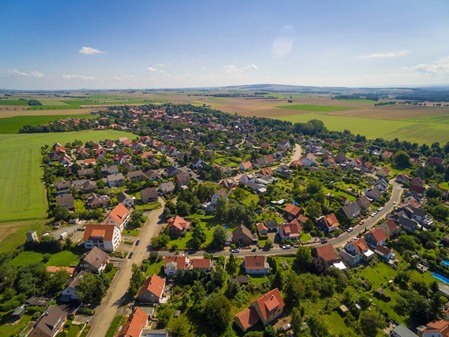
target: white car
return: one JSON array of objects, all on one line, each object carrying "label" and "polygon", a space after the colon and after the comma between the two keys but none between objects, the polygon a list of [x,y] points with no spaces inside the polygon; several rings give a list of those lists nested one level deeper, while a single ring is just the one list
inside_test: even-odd
[{"label": "white car", "polygon": [[292,247],[289,245],[286,245],[282,246],[282,249],[289,249]]},{"label": "white car", "polygon": [[238,249],[234,249],[230,251],[233,253],[239,253],[240,250]]},{"label": "white car", "polygon": [[347,230],[347,232],[352,232],[353,231],[353,227],[349,227]]},{"label": "white car", "polygon": [[374,217],[377,213],[378,212],[373,212],[371,215],[371,217]]},{"label": "white car", "polygon": [[383,207],[379,207],[378,210],[379,211],[383,210]]}]

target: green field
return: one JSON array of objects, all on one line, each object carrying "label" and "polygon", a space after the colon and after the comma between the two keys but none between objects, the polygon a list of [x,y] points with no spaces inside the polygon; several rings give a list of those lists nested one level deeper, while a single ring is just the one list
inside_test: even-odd
[{"label": "green field", "polygon": [[377,101],[366,99],[336,99],[336,101],[347,102],[359,103],[372,104],[379,103],[379,101]]},{"label": "green field", "polygon": [[64,144],[70,141],[77,139],[84,142],[90,140],[117,139],[124,136],[135,137],[133,134],[114,130],[107,130],[103,131],[88,131],[64,133],[17,134],[0,134],[0,186],[2,186],[2,192],[0,196],[0,222],[23,220],[42,219],[46,217],[47,206],[46,195],[42,181],[41,183],[42,173],[40,148],[46,144],[51,145],[57,142]]},{"label": "green field", "polygon": [[[49,260],[44,265],[48,266],[69,267],[77,261],[78,256],[70,251],[65,250],[51,255]],[[43,260],[44,254],[38,252],[28,251],[23,251],[10,262],[15,266],[24,266],[35,263],[39,263]]]},{"label": "green field", "polygon": [[0,99],[0,105],[14,105],[21,106],[28,105],[28,101],[27,100],[11,99]]},{"label": "green field", "polygon": [[67,118],[95,118],[95,116],[90,114],[82,115],[52,115],[30,116],[19,116],[2,118],[0,125],[0,134],[13,134],[18,133],[20,129],[25,125],[37,126],[46,124],[50,122],[59,120]]},{"label": "green field", "polygon": [[300,104],[298,105],[294,105],[278,106],[279,108],[295,110],[311,111],[324,112],[328,112],[341,111],[354,109],[352,107],[334,106],[310,105],[312,104]]},{"label": "green field", "polygon": [[[400,120],[393,120],[357,117],[335,116],[316,113],[310,113],[308,114],[303,114],[284,116],[278,116],[277,119],[290,121],[294,123],[299,122],[306,122],[313,119],[317,119],[323,121],[329,130],[341,131],[348,130],[355,134],[360,134],[365,136],[369,139],[374,139],[379,137],[391,140],[397,138],[401,140],[406,140],[420,144],[431,144],[434,142],[439,142],[444,145],[449,139],[449,123],[436,123],[420,121],[415,121],[406,119]],[[429,116],[429,121],[432,121],[432,116]]]}]

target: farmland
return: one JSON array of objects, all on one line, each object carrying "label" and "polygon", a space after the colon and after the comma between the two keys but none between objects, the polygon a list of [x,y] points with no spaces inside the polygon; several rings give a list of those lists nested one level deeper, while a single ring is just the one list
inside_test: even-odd
[{"label": "farmland", "polygon": [[117,139],[124,136],[134,137],[132,134],[118,131],[109,130],[107,131],[90,131],[63,133],[27,134],[0,134],[0,184],[2,187],[2,193],[0,196],[0,222],[10,226],[12,221],[42,219],[46,216],[47,205],[44,187],[41,181],[42,176],[40,148],[46,144],[51,145],[57,142],[64,143],[77,139],[84,142],[90,140],[99,140],[108,138]]},{"label": "farmland", "polygon": [[349,110],[353,107],[335,106],[317,105],[305,104],[301,104],[299,105],[291,105],[279,106],[279,108],[297,110],[310,111],[327,112],[340,111]]}]

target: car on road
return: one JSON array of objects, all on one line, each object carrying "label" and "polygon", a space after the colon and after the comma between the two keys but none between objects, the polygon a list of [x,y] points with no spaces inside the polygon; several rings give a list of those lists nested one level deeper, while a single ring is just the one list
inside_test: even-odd
[{"label": "car on road", "polygon": [[282,249],[289,249],[292,247],[289,245],[284,245],[283,244]]},{"label": "car on road", "polygon": [[376,211],[372,213],[371,212],[371,217],[374,217],[377,213],[377,211]]},{"label": "car on road", "polygon": [[135,244],[137,247],[139,245],[140,241],[141,240],[137,240]]},{"label": "car on road", "polygon": [[321,238],[321,243],[323,244],[327,243],[327,239],[325,238]]},{"label": "car on road", "polygon": [[257,251],[257,248],[254,248],[250,251],[255,252]]},{"label": "car on road", "polygon": [[383,207],[379,207],[378,210],[379,211],[383,210]]},{"label": "car on road", "polygon": [[347,230],[347,232],[352,232],[353,231],[353,227],[349,227]]},{"label": "car on road", "polygon": [[131,259],[134,253],[132,252],[128,255],[128,259]]},{"label": "car on road", "polygon": [[396,204],[396,201],[393,201],[393,204]]},{"label": "car on road", "polygon": [[234,253],[239,253],[240,250],[238,249],[232,249],[231,252]]}]

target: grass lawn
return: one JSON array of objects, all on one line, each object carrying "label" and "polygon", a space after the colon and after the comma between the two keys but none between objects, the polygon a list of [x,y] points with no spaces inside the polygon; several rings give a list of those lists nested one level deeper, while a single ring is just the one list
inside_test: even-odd
[{"label": "grass lawn", "polygon": [[308,233],[302,232],[301,236],[300,238],[302,242],[307,242],[311,240],[312,238]]},{"label": "grass lawn", "polygon": [[2,118],[0,125],[0,134],[17,134],[21,128],[25,125],[29,125],[34,126],[43,125],[48,123],[66,118],[87,118],[91,119],[96,117],[93,115],[88,114],[84,115],[80,114],[78,115],[52,115],[30,116],[19,116]]},{"label": "grass lawn", "polygon": [[127,235],[137,237],[139,235],[140,231],[140,230],[135,229],[133,230],[129,230],[127,229],[123,231],[123,235]]},{"label": "grass lawn", "polygon": [[80,332],[81,328],[79,325],[72,325],[68,331],[66,335],[68,337],[77,337],[79,332]]},{"label": "grass lawn", "polygon": [[43,258],[43,254],[41,253],[30,251],[23,251],[11,261],[11,264],[17,267],[18,266],[25,266],[27,265],[41,262]]},{"label": "grass lawn", "polygon": [[41,181],[42,176],[40,148],[46,144],[51,145],[57,142],[64,144],[70,141],[77,139],[84,141],[92,140],[115,139],[125,136],[132,138],[136,135],[124,132],[112,130],[107,130],[103,131],[90,131],[59,133],[27,134],[0,134],[0,186],[2,186],[2,192],[0,196],[0,206],[1,222],[8,222],[22,220],[42,219],[46,217],[47,205],[46,195],[43,183]]},{"label": "grass lawn", "polygon": [[277,116],[276,119],[287,120],[294,123],[301,122],[306,122],[313,119],[317,119],[323,121],[329,130],[342,131],[346,129],[355,134],[360,134],[365,136],[369,139],[374,139],[380,137],[389,140],[396,138],[406,140],[420,144],[431,144],[436,141],[445,144],[449,139],[449,123],[434,123],[427,121],[416,121],[404,119],[402,120],[396,120],[373,118],[328,115],[317,113],[309,113],[307,114],[302,114],[282,116]]},{"label": "grass lawn", "polygon": [[367,99],[337,99],[337,101],[348,102],[360,103],[373,104],[378,103],[378,101],[371,100]]},{"label": "grass lawn", "polygon": [[[135,208],[136,210],[149,211],[157,209],[161,207],[161,204],[158,202],[152,202],[154,203],[150,203],[141,205],[135,205]],[[140,197],[140,193],[139,191],[139,196],[136,195],[136,198],[139,199]]]},{"label": "grass lawn", "polygon": [[123,318],[123,316],[116,316],[111,323],[111,324],[105,335],[105,337],[114,337],[115,334],[117,330],[120,325]]},{"label": "grass lawn", "polygon": [[164,263],[164,262],[162,259],[160,262],[156,262],[152,264],[148,265],[148,268],[145,274],[148,276],[150,276],[154,274],[158,275],[161,273],[161,269]]},{"label": "grass lawn", "polygon": [[0,325],[0,336],[5,337],[19,336],[19,334],[27,325],[31,320],[31,316],[29,315],[24,315],[17,324],[14,325],[10,325],[6,324]]},{"label": "grass lawn", "polygon": [[293,105],[279,106],[279,108],[296,110],[313,111],[322,112],[326,112],[341,111],[354,109],[352,107],[332,106],[313,105],[307,104],[300,104],[298,105]]},{"label": "grass lawn", "polygon": [[351,330],[346,325],[343,318],[335,311],[334,311],[329,315],[324,315],[323,320],[324,320],[330,323],[329,325],[328,323],[329,331],[331,332],[335,335],[344,335],[350,332]]},{"label": "grass lawn", "polygon": [[77,264],[78,260],[78,256],[70,251],[68,251],[64,250],[55,254],[52,254],[49,260],[45,265],[48,266],[56,266],[67,267],[72,266]]},{"label": "grass lawn", "polygon": [[[180,237],[169,242],[169,246],[172,247],[175,243],[178,247],[177,250],[183,250],[187,249],[187,242],[191,239],[193,234],[192,230],[188,231],[185,237]],[[215,228],[215,227],[210,226],[206,226],[204,222],[200,222],[202,223],[200,225],[204,228],[206,236],[206,242],[201,245],[201,248],[205,248],[212,242],[213,238],[213,232]]]},{"label": "grass lawn", "polygon": [[12,251],[25,242],[26,238],[26,232],[29,230],[36,230],[39,235],[45,230],[45,224],[48,220],[41,219],[43,220],[35,220],[8,222],[0,223],[0,236],[1,240],[0,249],[0,253],[5,252]]},{"label": "grass lawn", "polygon": [[116,267],[114,267],[108,272],[104,274],[111,280],[113,279],[118,270],[118,268]]}]

